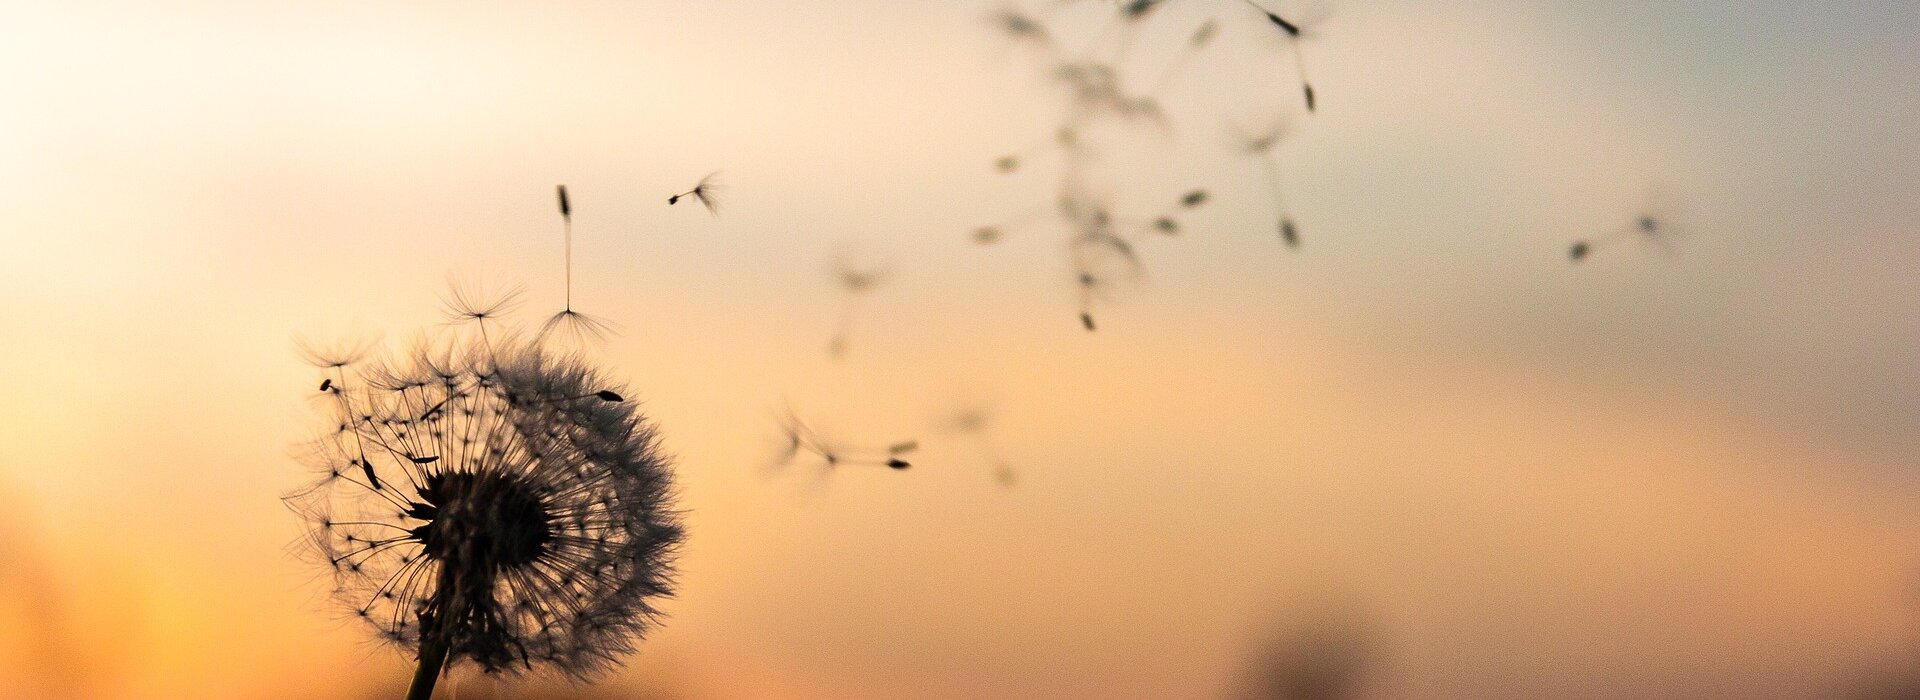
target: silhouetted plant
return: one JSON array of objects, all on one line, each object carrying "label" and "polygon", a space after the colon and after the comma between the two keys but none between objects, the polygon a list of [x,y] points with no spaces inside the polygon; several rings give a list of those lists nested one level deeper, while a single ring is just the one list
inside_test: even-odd
[{"label": "silhouetted plant", "polygon": [[[1138,130],[1095,128],[1108,123],[1155,126],[1159,134],[1172,134],[1172,125],[1161,101],[1189,61],[1215,41],[1228,17],[1207,17],[1192,29],[1171,59],[1162,65],[1146,90],[1139,89],[1140,78],[1126,54],[1130,46],[1169,3],[1158,0],[1118,0],[1104,4],[1103,20],[1081,51],[1060,50],[1061,38],[1073,32],[1057,32],[1048,24],[1069,22],[1071,12],[1055,12],[1067,6],[1092,3],[1064,0],[1035,15],[1008,8],[994,15],[994,24],[1012,40],[1045,44],[1048,73],[1062,89],[1066,107],[1054,131],[1056,135],[993,159],[993,169],[1008,174],[1026,170],[1043,152],[1059,153],[1060,182],[1054,198],[1060,204],[1052,214],[1064,220],[1081,324],[1089,331],[1096,329],[1094,306],[1107,299],[1116,288],[1139,277],[1144,266],[1134,245],[1134,234],[1152,232],[1174,237],[1183,231],[1177,210],[1150,214],[1132,210],[1117,216],[1115,203],[1088,197],[1082,189],[1090,176],[1098,176],[1106,169],[1098,155],[1110,139],[1134,137]],[[1284,16],[1251,0],[1214,0],[1251,23],[1257,21],[1236,6],[1243,3],[1257,9],[1264,31],[1279,31],[1291,52],[1308,112],[1315,108],[1315,95],[1305,69],[1300,43],[1312,33],[1299,16]],[[1253,134],[1235,146],[1259,157],[1278,216],[1278,235],[1290,247],[1299,247],[1301,233],[1284,204],[1277,164],[1271,153],[1280,136],[1278,123],[1271,134]],[[996,243],[1036,215],[1026,213],[999,222],[975,227],[969,235],[974,242],[984,245]],[[1204,195],[1181,208],[1192,208],[1205,199]]]},{"label": "silhouetted plant", "polygon": [[1011,489],[1018,482],[1018,474],[1009,461],[1002,456],[991,437],[994,411],[984,403],[968,403],[956,407],[939,419],[937,425],[941,431],[962,437],[974,444],[975,450],[991,465],[993,478],[1002,488]]},{"label": "silhouetted plant", "polygon": [[492,341],[483,326],[512,296],[484,302],[457,290],[449,303],[455,316],[483,327],[475,339],[417,348],[399,363],[364,363],[365,345],[304,351],[309,360],[329,374],[320,385],[332,408],[327,428],[305,453],[318,478],[286,500],[309,524],[308,550],[333,574],[335,599],[388,643],[417,655],[419,661],[408,698],[425,700],[444,671],[463,663],[501,674],[545,668],[581,680],[616,663],[657,622],[656,600],[671,594],[672,558],[684,535],[672,502],[672,474],[652,424],[597,369],[579,358],[511,338]]},{"label": "silhouetted plant", "polygon": [[1253,0],[1243,0],[1250,6],[1264,14],[1268,21],[1283,34],[1293,55],[1296,69],[1303,95],[1305,108],[1309,112],[1316,111],[1316,96],[1305,66],[1301,42],[1311,34],[1303,21],[1297,17],[1290,20],[1273,11],[1267,9]]},{"label": "silhouetted plant", "polygon": [[693,187],[687,191],[672,195],[668,199],[669,206],[674,205],[683,199],[690,197],[702,204],[710,214],[717,216],[719,212],[718,194],[721,187],[718,177],[719,173],[715,172],[705,176]]},{"label": "silhouetted plant", "polygon": [[828,344],[829,356],[837,359],[845,356],[850,346],[853,327],[860,299],[885,282],[891,273],[884,264],[859,262],[849,253],[841,253],[833,258],[831,270],[833,280],[843,293],[842,307],[835,331]]},{"label": "silhouetted plant", "polygon": [[816,459],[824,474],[844,465],[883,466],[903,471],[912,465],[904,458],[919,448],[916,440],[902,440],[883,447],[874,447],[851,445],[825,436],[805,423],[790,407],[777,416],[781,432],[781,447],[774,463],[777,467],[792,465],[804,456]]},{"label": "silhouetted plant", "polygon": [[611,324],[599,318],[578,312],[571,305],[571,283],[572,279],[571,258],[572,245],[571,204],[566,185],[556,185],[559,211],[563,219],[564,259],[565,273],[565,303],[562,310],[549,317],[541,329],[539,336],[542,340],[550,337],[557,331],[564,331],[577,342],[604,340],[612,331]]},{"label": "silhouetted plant", "polygon": [[1238,127],[1232,129],[1233,146],[1238,151],[1257,160],[1262,170],[1276,215],[1278,232],[1281,239],[1288,247],[1297,249],[1301,243],[1298,229],[1288,210],[1281,173],[1275,151],[1287,134],[1287,123],[1284,117],[1276,117],[1263,127],[1251,130]]},{"label": "silhouetted plant", "polygon": [[1576,240],[1568,248],[1569,259],[1577,264],[1599,250],[1627,242],[1635,242],[1652,246],[1666,254],[1673,255],[1679,253],[1675,241],[1687,230],[1683,220],[1688,218],[1678,200],[1670,190],[1657,186],[1650,189],[1644,205],[1628,222],[1591,237]]}]

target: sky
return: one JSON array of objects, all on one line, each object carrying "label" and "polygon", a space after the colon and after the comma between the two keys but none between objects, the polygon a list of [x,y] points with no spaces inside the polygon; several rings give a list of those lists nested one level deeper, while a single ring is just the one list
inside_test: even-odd
[{"label": "sky", "polygon": [[[1223,698],[1235,692],[1277,632],[1337,608],[1365,640],[1358,698],[1833,698],[1912,671],[1920,648],[1920,518],[1914,456],[1920,448],[1920,132],[1920,8],[1911,3],[1348,1],[1279,9],[1318,19],[1302,49],[1320,104],[1301,112],[1289,52],[1242,2],[1177,0],[1140,23],[1123,75],[1155,75],[1200,21],[1217,18],[1221,34],[1161,94],[1169,129],[1117,135],[1100,172],[1121,216],[1148,217],[1194,187],[1212,194],[1174,236],[1139,241],[1146,277],[1097,307],[1099,331],[1083,331],[1059,231],[1025,225],[982,247],[968,233],[1054,201],[1053,162],[996,174],[993,160],[1052,133],[1062,105],[1041,55],[994,33],[989,2],[915,0],[497,3],[6,2],[0,13],[0,431],[0,613],[0,698],[394,697],[410,661],[339,618],[321,573],[291,553],[303,525],[279,500],[307,477],[292,454],[326,419],[292,339],[381,336],[394,348],[439,325],[448,276],[527,286],[527,321],[559,308],[564,271],[552,186],[566,183],[574,203],[574,306],[617,323],[618,335],[586,350],[639,400],[674,453],[690,532],[669,620],[609,684],[692,698]],[[852,442],[921,441],[912,470],[768,468],[785,405]],[[1229,125],[1289,116],[1278,158],[1301,249],[1280,245],[1258,164],[1228,148]],[[1571,265],[1567,245],[1626,225],[1650,210],[1672,225],[1674,249],[1622,243]],[[849,301],[830,276],[836,255],[872,261],[891,275],[852,307],[847,353],[826,352]],[[1093,40],[1112,9],[1091,1],[1046,15],[1064,44]],[[721,215],[664,200],[716,169],[726,185]],[[992,416],[978,436],[947,429],[967,409]],[[459,692],[484,695],[488,680],[460,676]]]}]

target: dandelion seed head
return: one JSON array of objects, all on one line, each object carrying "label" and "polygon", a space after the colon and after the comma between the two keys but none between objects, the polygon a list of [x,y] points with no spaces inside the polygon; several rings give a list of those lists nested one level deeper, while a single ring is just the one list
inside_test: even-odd
[{"label": "dandelion seed head", "polygon": [[[672,501],[671,474],[652,425],[585,362],[527,343],[452,352],[430,364],[417,352],[408,367],[364,369],[350,377],[337,410],[350,430],[323,435],[310,445],[305,458],[320,476],[286,500],[309,525],[308,549],[334,575],[336,601],[388,644],[417,653],[426,638],[444,640],[450,664],[470,663],[491,674],[547,669],[582,679],[616,664],[657,621],[657,601],[671,593],[673,556],[684,535]],[[431,381],[391,381],[394,376],[429,377]]]}]

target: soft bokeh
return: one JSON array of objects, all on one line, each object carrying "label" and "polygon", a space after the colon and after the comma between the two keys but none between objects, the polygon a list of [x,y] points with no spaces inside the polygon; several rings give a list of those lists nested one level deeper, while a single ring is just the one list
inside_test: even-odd
[{"label": "soft bokeh", "polygon": [[[1155,19],[1163,46],[1209,14],[1224,19],[1220,45],[1196,58],[1168,100],[1176,132],[1141,148],[1128,191],[1216,193],[1179,239],[1152,242],[1148,280],[1082,332],[1057,238],[1034,234],[979,248],[966,232],[1052,197],[1045,175],[992,173],[992,158],[1045,134],[1055,113],[1035,65],[986,26],[990,3],[914,0],[496,3],[10,2],[0,38],[0,698],[397,697],[407,662],[328,610],[321,576],[288,553],[300,526],[277,498],[304,478],[288,453],[321,419],[290,338],[384,331],[395,346],[434,323],[449,273],[529,285],[529,319],[558,307],[561,269],[554,183],[575,193],[576,307],[620,324],[600,354],[659,422],[679,462],[691,534],[671,619],[614,684],[682,698],[1213,698],[1237,692],[1279,632],[1327,607],[1348,611],[1364,640],[1360,698],[1835,698],[1917,670],[1920,405],[1920,51],[1920,6],[1898,0],[1840,3],[1364,1],[1338,3],[1306,53],[1322,102],[1280,149],[1305,248],[1294,254],[1274,241],[1255,167],[1224,148],[1225,123],[1293,106],[1287,55],[1241,3],[1181,0]],[[922,440],[913,470],[766,471],[786,404],[853,441]],[[1681,203],[1678,254],[1622,246],[1570,266],[1567,242],[1629,221],[1652,193]],[[824,352],[843,303],[827,265],[848,247],[890,264],[892,280],[862,300],[846,358]],[[724,217],[663,200],[718,168],[729,186]],[[990,447],[940,429],[943,416],[986,406]],[[995,481],[993,454],[1018,470],[1012,489]]]}]

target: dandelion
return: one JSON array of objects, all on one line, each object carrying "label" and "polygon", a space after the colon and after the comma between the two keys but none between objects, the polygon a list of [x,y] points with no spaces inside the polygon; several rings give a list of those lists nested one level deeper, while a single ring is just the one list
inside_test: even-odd
[{"label": "dandelion", "polygon": [[1663,190],[1655,188],[1648,196],[1648,204],[1627,223],[1590,238],[1576,240],[1569,248],[1569,259],[1575,263],[1580,262],[1601,248],[1630,240],[1653,246],[1670,255],[1679,253],[1674,241],[1684,228],[1678,222],[1683,218],[1678,211],[1680,207]]},{"label": "dandelion", "polygon": [[672,195],[668,199],[669,206],[674,205],[684,198],[691,197],[699,202],[714,216],[718,215],[719,203],[717,199],[717,195],[722,186],[716,177],[720,174],[716,171],[705,176],[692,188],[687,191]]},{"label": "dandelion", "polygon": [[786,466],[798,461],[804,456],[816,459],[823,470],[830,472],[843,465],[883,466],[895,470],[906,470],[912,465],[905,457],[918,449],[918,441],[902,440],[880,448],[853,446],[825,437],[802,420],[789,406],[778,418],[782,439],[782,448],[776,462],[776,466]]},{"label": "dandelion", "polygon": [[969,403],[958,407],[940,418],[937,425],[942,431],[962,437],[972,444],[974,448],[993,468],[993,478],[1004,489],[1011,489],[1018,482],[1018,474],[994,445],[990,435],[994,414],[989,406],[979,403]]},{"label": "dandelion", "polygon": [[672,504],[671,471],[652,424],[593,366],[533,344],[508,341],[499,347],[458,345],[439,358],[423,350],[396,364],[344,371],[350,364],[314,363],[336,373],[326,392],[335,398],[334,420],[306,453],[319,478],[285,499],[309,526],[308,549],[333,574],[335,600],[381,639],[419,660],[408,700],[428,700],[440,675],[468,663],[489,674],[512,674],[539,669],[583,680],[616,664],[658,621],[657,601],[672,594],[672,557],[685,535]]},{"label": "dandelion", "polygon": [[1102,114],[1111,114],[1129,123],[1148,122],[1163,130],[1169,128],[1167,118],[1159,102],[1151,96],[1130,94],[1125,88],[1119,73],[1111,64],[1083,61],[1067,63],[1056,67],[1054,75],[1067,87],[1072,106],[1067,128]]},{"label": "dandelion", "polygon": [[1303,53],[1300,46],[1303,40],[1312,35],[1301,22],[1288,20],[1275,12],[1266,9],[1253,0],[1243,0],[1247,4],[1260,12],[1277,28],[1286,36],[1289,47],[1293,55],[1296,70],[1303,94],[1306,110],[1310,113],[1315,111],[1316,107],[1315,93],[1305,67]]},{"label": "dandelion", "polygon": [[830,356],[837,359],[844,356],[849,346],[860,299],[882,284],[890,275],[889,269],[884,265],[876,263],[861,265],[849,254],[841,254],[834,258],[831,270],[834,281],[842,290],[844,299],[836,330],[829,342],[828,349]]},{"label": "dandelion", "polygon": [[[516,285],[497,295],[489,295],[483,286],[476,282],[464,282],[450,278],[448,292],[442,301],[451,323],[474,323],[485,341],[488,334],[487,325],[489,321],[498,321],[518,306],[525,289]],[[485,345],[491,348],[491,341],[486,339]]]},{"label": "dandelion", "polygon": [[1102,228],[1083,232],[1070,243],[1070,253],[1079,302],[1079,317],[1085,330],[1091,332],[1097,330],[1093,313],[1095,304],[1112,301],[1117,286],[1140,279],[1141,267],[1137,253],[1130,243]]},{"label": "dandelion", "polygon": [[1137,20],[1142,18],[1162,4],[1165,0],[1130,0],[1122,6],[1122,16],[1129,20]]},{"label": "dandelion", "polygon": [[1069,125],[1058,128],[1051,136],[1039,139],[1014,152],[1001,156],[993,161],[993,168],[1004,175],[1018,171],[1030,160],[1048,151],[1056,149],[1074,155],[1081,145],[1078,131]]},{"label": "dandelion", "polygon": [[1025,42],[1044,47],[1051,46],[1051,35],[1041,21],[1012,8],[1004,8],[993,13],[990,18],[990,23],[1004,35],[1017,42]]},{"label": "dandelion", "polygon": [[545,339],[557,331],[566,331],[577,344],[589,341],[603,341],[613,330],[609,323],[596,317],[575,311],[571,304],[571,257],[572,245],[571,206],[566,185],[557,185],[558,207],[563,220],[565,283],[565,303],[563,310],[550,317],[543,326],[539,337]]},{"label": "dandelion", "polygon": [[1629,224],[1592,239],[1584,239],[1575,241],[1570,248],[1570,257],[1573,262],[1580,262],[1597,248],[1627,237],[1636,237],[1640,240],[1655,245],[1670,254],[1677,252],[1668,239],[1666,234],[1667,226],[1659,219],[1651,215],[1642,215],[1637,217]]},{"label": "dandelion", "polygon": [[1156,217],[1152,223],[1152,230],[1168,235],[1177,235],[1181,229],[1179,222],[1175,217],[1178,210],[1189,210],[1197,208],[1203,205],[1209,200],[1210,196],[1206,190],[1198,189],[1190,191],[1181,197],[1174,210]]},{"label": "dandelion", "polygon": [[1276,118],[1261,128],[1250,130],[1234,127],[1231,135],[1235,149],[1259,162],[1277,218],[1280,238],[1290,248],[1298,249],[1301,241],[1297,227],[1287,208],[1282,177],[1275,151],[1287,134],[1287,121],[1283,118]]}]

